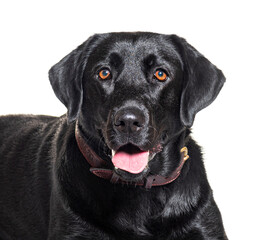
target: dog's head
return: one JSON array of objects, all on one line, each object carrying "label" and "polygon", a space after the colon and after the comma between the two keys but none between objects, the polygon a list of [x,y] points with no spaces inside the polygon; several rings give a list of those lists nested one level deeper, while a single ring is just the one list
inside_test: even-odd
[{"label": "dog's head", "polygon": [[207,106],[215,99],[223,85],[225,79],[223,73],[183,39],[173,35],[165,35],[150,33],[111,33],[94,35],[58,63],[52,67],[49,73],[49,78],[56,95],[68,109],[67,117],[69,123],[77,120],[84,133],[90,140],[89,144],[105,159],[112,162],[117,173],[126,180],[136,180],[142,178],[149,172],[162,175],[167,175],[177,167],[180,159],[181,135],[184,128],[189,128],[193,123],[196,113]]}]

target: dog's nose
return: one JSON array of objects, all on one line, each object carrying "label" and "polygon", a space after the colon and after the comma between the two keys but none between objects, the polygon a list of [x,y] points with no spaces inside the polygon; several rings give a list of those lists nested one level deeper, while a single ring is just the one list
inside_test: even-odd
[{"label": "dog's nose", "polygon": [[139,131],[144,127],[145,123],[145,117],[143,113],[139,110],[135,109],[126,110],[128,109],[124,109],[119,111],[115,114],[114,121],[114,128],[118,130],[120,132],[128,134],[133,133],[135,133]]}]

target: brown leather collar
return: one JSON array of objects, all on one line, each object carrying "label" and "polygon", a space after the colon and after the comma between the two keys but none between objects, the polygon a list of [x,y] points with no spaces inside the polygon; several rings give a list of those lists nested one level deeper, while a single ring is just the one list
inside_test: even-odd
[{"label": "brown leather collar", "polygon": [[100,158],[93,150],[89,147],[84,138],[81,134],[77,122],[76,124],[75,131],[75,135],[78,146],[81,152],[91,167],[90,169],[91,173],[101,178],[108,180],[113,183],[119,183],[123,184],[139,186],[143,186],[148,189],[154,186],[160,186],[168,184],[172,182],[177,179],[181,172],[181,170],[184,164],[189,157],[188,155],[188,151],[187,147],[183,147],[180,151],[181,155],[181,160],[179,166],[173,171],[169,177],[166,177],[158,175],[150,175],[145,179],[138,182],[129,182],[121,179],[113,170],[113,166],[109,163]]}]

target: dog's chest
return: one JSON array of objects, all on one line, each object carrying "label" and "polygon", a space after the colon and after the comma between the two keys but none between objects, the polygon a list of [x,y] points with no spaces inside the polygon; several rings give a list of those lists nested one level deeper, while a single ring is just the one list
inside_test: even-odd
[{"label": "dog's chest", "polygon": [[129,194],[126,199],[120,201],[120,204],[112,205],[113,210],[110,214],[111,216],[108,223],[109,224],[122,235],[136,237],[131,239],[160,239],[164,236],[168,238],[171,232],[174,232],[172,221],[173,221],[184,211],[189,207],[182,203],[182,196],[175,195],[169,196],[163,191],[158,191],[156,195],[154,190],[154,192],[143,194]]}]

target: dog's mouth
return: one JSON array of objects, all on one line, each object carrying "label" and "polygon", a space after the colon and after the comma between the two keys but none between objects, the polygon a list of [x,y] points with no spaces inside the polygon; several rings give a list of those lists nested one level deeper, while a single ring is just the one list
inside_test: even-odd
[{"label": "dog's mouth", "polygon": [[161,150],[160,147],[147,151],[145,151],[140,148],[139,147],[129,143],[120,147],[117,151],[112,150],[112,162],[116,170],[120,169],[121,170],[128,172],[132,174],[138,174],[144,171],[148,166],[149,161],[155,156],[155,154]]},{"label": "dog's mouth", "polygon": [[112,162],[115,168],[123,170],[133,174],[137,174],[142,172],[146,167],[148,165],[149,157],[149,151],[143,151],[138,147],[132,144],[126,144],[118,149],[117,151],[112,151]]}]

